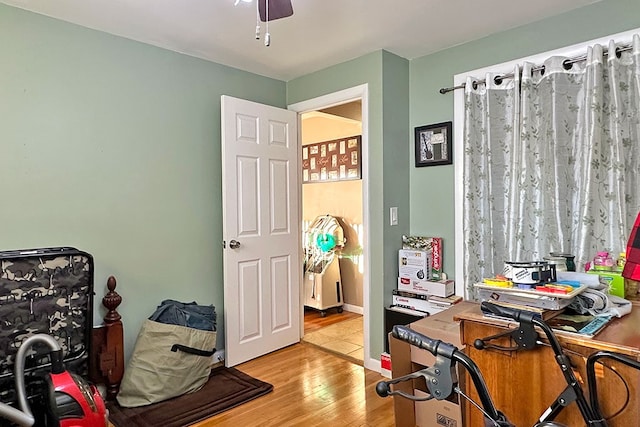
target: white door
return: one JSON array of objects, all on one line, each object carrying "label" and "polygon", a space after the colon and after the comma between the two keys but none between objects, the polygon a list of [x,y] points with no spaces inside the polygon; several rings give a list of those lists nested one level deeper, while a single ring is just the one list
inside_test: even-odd
[{"label": "white door", "polygon": [[230,367],[300,341],[300,290],[301,282],[298,157],[297,130],[297,116],[295,112],[222,95],[222,177],[223,199],[224,283],[225,366]]}]

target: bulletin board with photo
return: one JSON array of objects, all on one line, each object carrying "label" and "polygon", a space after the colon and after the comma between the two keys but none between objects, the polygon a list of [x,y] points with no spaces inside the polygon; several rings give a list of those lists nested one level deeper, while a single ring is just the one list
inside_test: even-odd
[{"label": "bulletin board with photo", "polygon": [[310,144],[302,147],[302,161],[303,183],[313,183],[361,179],[361,135],[339,139]]}]

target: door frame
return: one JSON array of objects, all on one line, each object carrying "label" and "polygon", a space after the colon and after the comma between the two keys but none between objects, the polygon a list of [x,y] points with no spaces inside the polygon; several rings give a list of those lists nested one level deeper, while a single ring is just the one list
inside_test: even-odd
[{"label": "door frame", "polygon": [[[370,286],[370,252],[369,247],[370,217],[368,199],[369,156],[368,129],[369,118],[368,105],[368,83],[357,86],[288,105],[288,109],[294,111],[298,114],[298,141],[300,154],[302,149],[301,140],[301,114],[319,110],[357,100],[361,100],[362,148],[362,173],[363,189],[362,193],[363,201],[363,251],[364,255],[363,290],[363,326],[364,368],[380,372],[379,359],[370,358],[370,306],[369,302]],[[300,307],[301,325],[300,337],[304,337],[304,312],[303,293],[301,293]],[[299,197],[300,202],[298,207],[300,216],[302,219],[302,170],[298,167],[300,176]],[[300,246],[302,251],[302,243]]]}]

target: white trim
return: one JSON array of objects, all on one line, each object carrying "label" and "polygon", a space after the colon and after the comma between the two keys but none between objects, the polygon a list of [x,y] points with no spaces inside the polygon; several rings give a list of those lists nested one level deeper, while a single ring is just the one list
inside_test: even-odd
[{"label": "white trim", "polygon": [[466,281],[463,276],[464,245],[463,238],[463,209],[464,205],[463,195],[464,191],[463,182],[463,150],[464,98],[464,90],[454,90],[454,127],[453,131],[454,141],[454,215],[454,220],[455,226],[454,231],[455,253],[455,291],[456,295],[461,295],[467,300],[469,296],[466,291]]},{"label": "white trim", "polygon": [[[381,373],[381,362],[380,358],[376,359],[372,358],[366,358],[366,355],[365,357],[364,366],[365,368],[376,372]],[[391,378],[391,376],[388,377]]]},{"label": "white trim", "polygon": [[345,311],[358,314],[363,315],[364,311],[363,312],[363,307],[358,306],[349,304],[344,304],[343,307],[344,311]]},{"label": "white trim", "polygon": [[364,256],[363,291],[363,312],[364,362],[365,368],[379,372],[380,366],[380,360],[369,358],[370,350],[370,264],[370,252],[369,248],[370,236],[369,192],[368,188],[369,174],[368,109],[368,84],[364,84],[290,105],[287,108],[300,114],[308,112],[331,107],[360,99],[362,116],[362,169],[363,191],[363,224],[364,234],[363,238]]},{"label": "white trim", "polygon": [[[465,296],[466,284],[463,277],[462,264],[464,259],[462,211],[463,207],[463,146],[462,148],[464,117],[464,90],[454,90],[454,146],[455,212],[455,259],[460,261],[455,265],[456,294]],[[482,68],[454,75],[454,86],[458,86],[466,82],[467,77],[483,78],[486,73],[511,73],[516,65],[528,62],[539,65],[552,56],[577,57],[585,54],[587,47],[595,44],[608,45],[609,41],[615,40],[617,44],[631,43],[634,34],[640,33],[640,28],[638,28],[561,48]]]},{"label": "white trim", "polygon": [[306,113],[302,113],[302,119],[321,118],[330,119],[335,121],[342,122],[348,124],[359,124],[362,123],[358,120],[351,119],[346,117],[339,116],[332,114],[326,113],[319,111],[311,111]]}]

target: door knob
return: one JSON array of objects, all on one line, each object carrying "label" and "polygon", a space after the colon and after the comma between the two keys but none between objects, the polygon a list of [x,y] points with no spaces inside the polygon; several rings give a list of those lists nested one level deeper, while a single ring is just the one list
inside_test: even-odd
[{"label": "door knob", "polygon": [[240,242],[235,240],[231,240],[229,243],[229,247],[232,249],[238,249],[240,246]]}]

